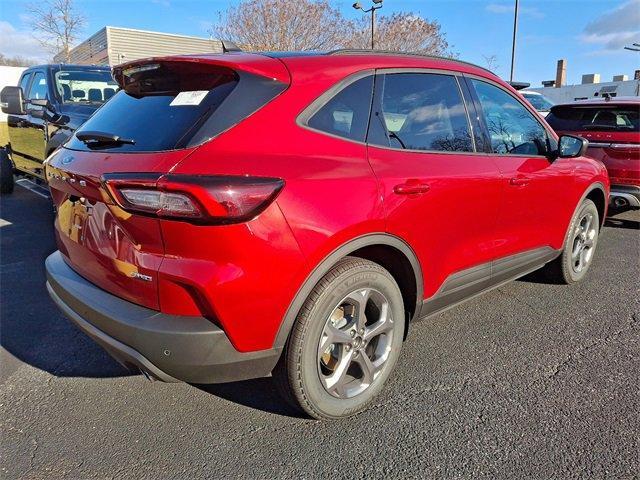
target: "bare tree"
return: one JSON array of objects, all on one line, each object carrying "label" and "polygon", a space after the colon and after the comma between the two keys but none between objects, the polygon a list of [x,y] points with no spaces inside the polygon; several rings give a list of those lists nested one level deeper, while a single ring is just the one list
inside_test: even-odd
[{"label": "bare tree", "polygon": [[[452,52],[440,25],[437,21],[431,21],[416,14],[410,13],[395,13],[388,16],[378,16],[375,32],[375,44],[377,49],[404,52],[409,52],[453,57],[457,56]],[[360,48],[370,48],[371,28],[369,19],[364,17],[349,43],[349,47]]]},{"label": "bare tree", "polygon": [[74,0],[40,0],[40,2],[28,4],[26,8],[30,17],[30,24],[33,29],[35,37],[40,43],[54,54],[62,53],[66,61],[70,62],[70,52],[85,22],[85,17],[75,9]]},{"label": "bare tree", "polygon": [[35,65],[37,62],[20,56],[8,57],[1,53],[0,54],[0,66],[6,66],[27,67]]},{"label": "bare tree", "polygon": [[493,72],[495,72],[500,66],[498,63],[498,59],[497,55],[494,54],[489,56],[483,54],[482,56],[485,62],[487,69]]},{"label": "bare tree", "polygon": [[342,46],[353,30],[353,25],[344,18],[338,9],[333,8],[326,0],[242,0],[218,15],[218,19],[209,32],[212,36],[222,39],[235,41],[242,48],[261,51],[312,50],[326,50]]}]

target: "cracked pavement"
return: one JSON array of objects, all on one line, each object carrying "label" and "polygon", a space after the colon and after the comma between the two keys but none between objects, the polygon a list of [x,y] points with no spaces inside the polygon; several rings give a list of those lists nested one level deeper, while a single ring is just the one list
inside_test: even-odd
[{"label": "cracked pavement", "polygon": [[278,398],[269,379],[210,386],[152,383],[128,373],[61,316],[45,294],[43,260],[55,248],[51,226],[52,217],[48,201],[18,187],[14,195],[1,198],[1,217],[12,224],[1,227],[1,274],[0,477],[5,478],[280,478],[638,478],[640,467],[640,213],[622,214],[606,224],[593,266],[585,282],[570,287],[542,284],[534,276],[509,284],[441,314],[413,325],[397,368],[386,389],[368,411],[345,421],[324,423],[296,417]]}]

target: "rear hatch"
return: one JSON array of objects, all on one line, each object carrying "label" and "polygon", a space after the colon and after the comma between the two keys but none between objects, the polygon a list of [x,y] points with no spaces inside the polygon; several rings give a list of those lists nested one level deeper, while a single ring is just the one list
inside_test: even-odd
[{"label": "rear hatch", "polygon": [[55,226],[59,248],[69,265],[82,276],[112,294],[152,309],[160,309],[157,277],[164,253],[160,222],[154,215],[131,212],[121,208],[110,193],[106,180],[115,176],[134,184],[140,182],[149,185],[171,171],[201,144],[230,128],[281,92],[288,84],[288,72],[278,60],[255,55],[218,55],[205,57],[173,57],[135,62],[114,69],[114,76],[122,89],[80,128],[65,146],[47,160],[46,175],[57,211]]},{"label": "rear hatch", "polygon": [[548,123],[560,134],[566,133],[582,136],[590,141],[587,155],[603,162],[607,168],[612,184],[637,184],[640,180],[640,103],[627,102],[623,103],[617,103],[611,101],[600,104],[585,104],[561,105],[552,107],[551,112],[547,119]]}]

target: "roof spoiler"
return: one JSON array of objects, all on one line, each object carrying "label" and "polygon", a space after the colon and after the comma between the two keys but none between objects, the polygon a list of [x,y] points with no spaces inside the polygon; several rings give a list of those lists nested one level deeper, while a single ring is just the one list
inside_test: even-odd
[{"label": "roof spoiler", "polygon": [[526,89],[526,88],[530,87],[530,83],[524,82],[508,81],[510,82],[506,82],[515,89],[518,90]]},{"label": "roof spoiler", "polygon": [[241,52],[233,55],[221,54],[181,55],[147,58],[133,61],[113,67],[112,72],[113,79],[123,88],[125,81],[125,72],[127,77],[138,72],[142,72],[159,68],[164,64],[171,63],[178,63],[217,66],[264,77],[289,84],[291,80],[290,73],[282,62],[266,56]]},{"label": "roof spoiler", "polygon": [[224,53],[241,52],[243,51],[235,42],[227,40],[221,40],[223,54]]}]

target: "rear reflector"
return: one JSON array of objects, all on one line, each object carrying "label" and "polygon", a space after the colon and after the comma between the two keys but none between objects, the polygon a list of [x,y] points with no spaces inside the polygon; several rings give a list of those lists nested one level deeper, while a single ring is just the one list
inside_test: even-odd
[{"label": "rear reflector", "polygon": [[273,178],[238,176],[206,176],[169,174],[161,176],[150,174],[119,174],[105,174],[102,181],[115,203],[125,210],[142,214],[206,224],[226,224],[247,221],[259,215],[276,197],[285,184],[282,179]]}]

